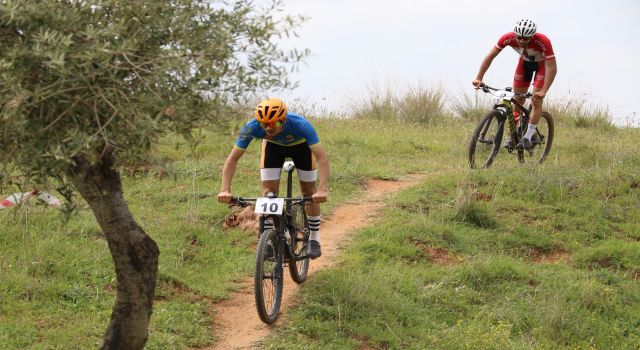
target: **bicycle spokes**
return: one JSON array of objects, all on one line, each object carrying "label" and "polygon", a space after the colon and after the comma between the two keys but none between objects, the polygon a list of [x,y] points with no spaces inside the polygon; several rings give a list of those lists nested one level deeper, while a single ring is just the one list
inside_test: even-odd
[{"label": "bicycle spokes", "polygon": [[278,236],[277,231],[272,229],[264,232],[261,236],[258,245],[256,255],[256,268],[254,278],[254,285],[257,311],[262,321],[269,324],[275,322],[278,316],[282,295],[283,282],[282,259],[278,250]]},{"label": "bicycle spokes", "polygon": [[479,167],[486,167],[490,166],[499,149],[500,143],[502,139],[504,124],[501,113],[497,111],[492,111],[484,117],[474,132],[469,147],[469,163],[472,168]]},{"label": "bicycle spokes", "polygon": [[292,258],[289,264],[289,272],[292,280],[298,283],[302,283],[306,280],[309,264],[309,260],[306,256],[306,246],[308,242],[309,229],[303,205],[297,205],[292,207],[292,217],[294,229],[291,244]]}]

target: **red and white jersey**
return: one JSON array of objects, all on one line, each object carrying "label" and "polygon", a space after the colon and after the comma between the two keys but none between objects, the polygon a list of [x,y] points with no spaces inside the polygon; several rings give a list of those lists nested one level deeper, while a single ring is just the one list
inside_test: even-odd
[{"label": "red and white jersey", "polygon": [[496,45],[496,49],[501,50],[510,45],[525,61],[539,62],[551,59],[555,59],[555,57],[550,40],[544,35],[539,33],[535,33],[532,39],[523,50],[516,38],[516,35],[513,31],[505,34],[501,37]]}]

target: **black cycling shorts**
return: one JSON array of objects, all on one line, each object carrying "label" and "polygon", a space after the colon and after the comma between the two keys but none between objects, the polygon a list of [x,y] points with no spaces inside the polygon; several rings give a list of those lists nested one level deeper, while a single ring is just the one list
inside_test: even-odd
[{"label": "black cycling shorts", "polygon": [[263,143],[260,168],[282,168],[286,158],[291,158],[293,161],[297,169],[308,171],[316,170],[316,162],[312,152],[307,142],[292,146],[284,146],[267,141]]}]

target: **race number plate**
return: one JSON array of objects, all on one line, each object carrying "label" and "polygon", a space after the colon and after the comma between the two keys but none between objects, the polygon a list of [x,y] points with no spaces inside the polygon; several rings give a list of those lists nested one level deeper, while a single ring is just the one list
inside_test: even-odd
[{"label": "race number plate", "polygon": [[262,198],[257,198],[255,208],[255,212],[259,214],[267,214],[282,215],[284,204],[284,198],[274,198],[260,197]]}]

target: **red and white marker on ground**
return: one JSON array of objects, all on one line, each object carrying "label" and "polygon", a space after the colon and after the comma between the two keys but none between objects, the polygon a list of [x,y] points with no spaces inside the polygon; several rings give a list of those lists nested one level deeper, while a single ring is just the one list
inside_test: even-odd
[{"label": "red and white marker on ground", "polygon": [[62,205],[62,201],[55,197],[45,192],[37,190],[32,190],[34,191],[24,193],[20,192],[14,193],[10,195],[5,199],[0,201],[0,209],[4,209],[18,204],[27,200],[34,196],[49,205],[56,207]]}]

